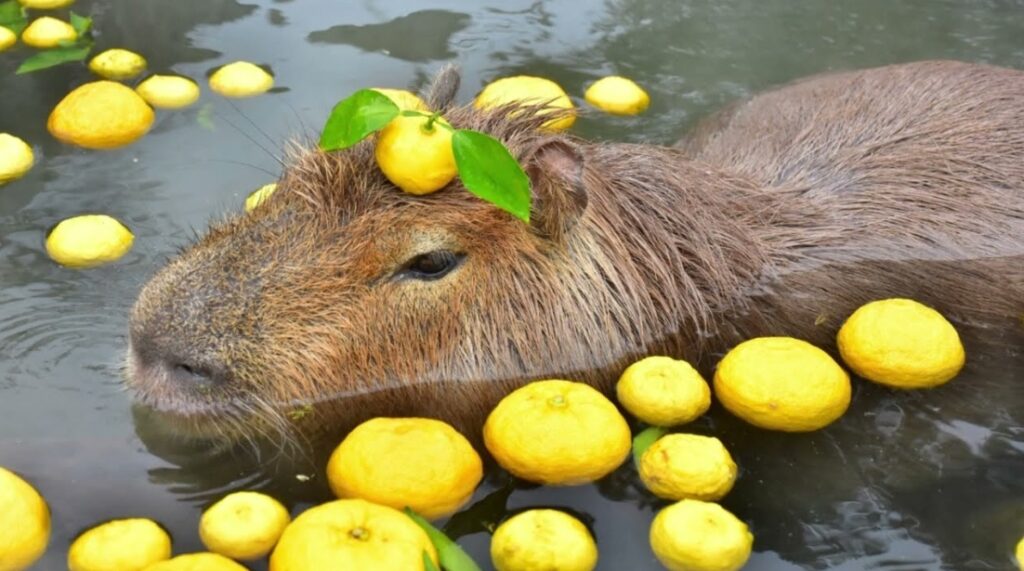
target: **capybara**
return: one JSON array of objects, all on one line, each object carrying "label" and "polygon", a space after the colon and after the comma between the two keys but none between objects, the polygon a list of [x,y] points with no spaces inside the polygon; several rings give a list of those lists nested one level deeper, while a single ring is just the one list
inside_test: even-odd
[{"label": "capybara", "polygon": [[557,377],[582,380],[608,390],[628,362],[653,353],[690,359],[709,373],[717,353],[744,338],[768,334],[796,336],[829,347],[842,320],[862,302],[899,295],[933,305],[961,327],[1016,332],[1024,309],[1024,72],[948,61],[932,61],[812,77],[740,102],[702,123],[677,147],[589,142],[539,129],[545,119],[514,106],[487,111],[453,104],[459,75],[451,67],[441,72],[425,96],[454,126],[486,131],[506,144],[530,176],[534,199],[528,225],[463,190],[457,181],[431,196],[406,195],[387,181],[375,164],[372,139],[339,153],[299,148],[283,174],[277,193],[250,214],[232,215],[175,258],[145,286],[131,314],[127,382],[136,397],[183,434],[230,439],[272,430],[311,427],[339,431],[375,415],[422,415],[447,419],[464,428],[479,422],[502,395],[528,380]]}]

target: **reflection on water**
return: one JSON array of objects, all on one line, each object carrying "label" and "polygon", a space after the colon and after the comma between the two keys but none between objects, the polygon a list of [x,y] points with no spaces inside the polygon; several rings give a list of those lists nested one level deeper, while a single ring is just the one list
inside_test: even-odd
[{"label": "reflection on water", "polygon": [[[26,178],[0,189],[0,464],[23,473],[43,490],[54,512],[53,547],[39,568],[61,569],[67,543],[82,529],[107,517],[152,515],[172,530],[178,552],[201,549],[195,527],[200,509],[228,490],[251,487],[269,490],[296,510],[329,497],[320,459],[290,461],[273,450],[217,449],[171,441],[151,431],[144,414],[134,414],[119,382],[127,310],[142,283],[180,245],[220,212],[238,209],[247,192],[275,178],[283,140],[311,137],[332,105],[342,96],[363,86],[420,87],[442,60],[459,61],[465,72],[460,98],[467,101],[485,82],[502,75],[529,73],[551,76],[577,96],[591,79],[610,73],[628,74],[650,90],[653,106],[640,118],[584,116],[576,132],[590,138],[671,144],[695,119],[745,94],[810,73],[925,58],[954,58],[1019,66],[1024,62],[1024,2],[1009,0],[822,3],[651,0],[459,2],[366,1],[341,5],[330,0],[177,1],[79,0],[75,10],[96,18],[97,48],[125,47],[143,52],[155,72],[173,71],[201,79],[214,67],[239,58],[271,65],[284,91],[232,103],[205,93],[199,104],[185,111],[159,114],[154,131],[135,146],[99,153],[60,146],[44,131],[46,114],[67,91],[89,78],[83,67],[68,66],[16,78],[12,72],[28,51],[22,48],[0,55],[0,127],[33,143],[39,163]],[[1024,531],[1024,401],[1019,331],[990,346],[969,346],[969,367],[953,385],[933,392],[899,393],[858,382],[849,414],[833,428],[809,435],[769,434],[744,425],[716,408],[688,430],[720,436],[741,465],[741,478],[724,504],[750,524],[757,538],[749,569],[1007,569],[1012,546]],[[597,485],[564,489],[528,487],[491,470],[476,498],[482,504],[452,519],[448,527],[480,562],[487,561],[487,532],[504,514],[533,506],[560,506],[578,513],[599,539],[602,569],[657,569],[646,543],[646,527],[660,502],[642,489],[628,464]],[[50,264],[42,248],[44,230],[64,217],[91,211],[105,211],[128,223],[137,236],[135,251],[116,265],[83,273]]]}]

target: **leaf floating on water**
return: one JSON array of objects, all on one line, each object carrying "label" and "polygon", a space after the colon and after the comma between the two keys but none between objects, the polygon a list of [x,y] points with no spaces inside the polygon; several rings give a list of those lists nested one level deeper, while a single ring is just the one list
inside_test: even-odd
[{"label": "leaf floating on water", "polygon": [[452,140],[452,147],[459,174],[463,184],[472,194],[508,212],[525,222],[529,222],[531,197],[529,179],[517,161],[500,141],[486,134],[470,130],[460,129],[455,131]]},{"label": "leaf floating on water", "polygon": [[637,434],[633,440],[633,455],[635,464],[639,467],[640,459],[645,451],[660,438],[668,433],[668,429],[664,427],[651,426]]},{"label": "leaf floating on water", "polygon": [[206,103],[198,110],[196,117],[196,122],[200,127],[209,131],[215,131],[216,127],[213,121],[214,108],[212,103]]},{"label": "leaf floating on water", "polygon": [[407,506],[405,512],[419,527],[425,531],[438,553],[438,557],[442,568],[446,571],[480,571],[479,567],[460,546],[422,517]]},{"label": "leaf floating on water", "polygon": [[92,18],[81,16],[72,11],[69,18],[71,26],[75,31],[78,37],[80,38],[89,31],[92,25]]},{"label": "leaf floating on water", "polygon": [[84,45],[75,45],[64,47],[60,47],[38,52],[21,63],[15,74],[24,74],[48,68],[65,63],[84,60],[88,55],[92,48],[92,42],[90,41]]},{"label": "leaf floating on water", "polygon": [[325,151],[341,150],[353,146],[369,135],[383,128],[392,120],[399,115],[399,107],[386,96],[371,89],[362,89],[337,104],[333,109],[324,127],[319,144],[320,148]]}]

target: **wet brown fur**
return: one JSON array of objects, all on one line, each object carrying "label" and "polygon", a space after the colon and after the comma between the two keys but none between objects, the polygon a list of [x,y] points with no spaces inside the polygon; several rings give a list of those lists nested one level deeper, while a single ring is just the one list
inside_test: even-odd
[{"label": "wet brown fur", "polygon": [[[1024,72],[952,62],[926,62],[810,78],[739,103],[698,127],[678,148],[589,142],[542,132],[532,115],[449,106],[457,75],[442,72],[431,98],[453,125],[485,131],[505,142],[530,172],[536,201],[530,227],[473,197],[457,184],[425,198],[404,194],[389,184],[373,163],[372,140],[335,154],[297,148],[276,194],[251,214],[235,216],[220,224],[160,272],[143,291],[132,314],[128,382],[140,401],[170,416],[189,432],[230,434],[299,424],[341,431],[373,415],[423,415],[450,419],[468,430],[510,389],[534,378],[574,378],[608,389],[628,361],[657,352],[698,361],[707,373],[716,353],[741,339],[766,334],[794,335],[829,346],[842,319],[864,301],[893,296],[913,297],[944,311],[961,325],[1003,331],[1017,327],[1024,304]],[[466,253],[464,265],[436,283],[393,279],[407,259],[437,247]],[[155,357],[185,359],[222,372],[229,381],[206,392],[173,385],[149,362]]]}]

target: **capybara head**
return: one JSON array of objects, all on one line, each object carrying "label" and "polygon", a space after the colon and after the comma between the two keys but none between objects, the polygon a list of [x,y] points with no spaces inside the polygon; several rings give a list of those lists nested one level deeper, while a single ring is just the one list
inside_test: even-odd
[{"label": "capybara head", "polygon": [[127,382],[140,402],[172,420],[185,433],[228,436],[264,423],[293,424],[308,415],[310,424],[336,429],[377,414],[416,414],[462,421],[486,411],[509,388],[530,379],[590,370],[619,360],[649,332],[634,331],[632,336],[610,336],[608,331],[630,326],[630,284],[620,277],[629,257],[625,244],[586,244],[567,239],[589,210],[587,185],[594,185],[577,141],[544,131],[534,110],[503,108],[488,112],[450,105],[459,76],[451,69],[440,73],[426,99],[455,126],[483,131],[503,141],[528,172],[533,196],[531,220],[528,224],[469,194],[457,180],[434,195],[407,195],[390,183],[375,164],[372,139],[340,152],[297,150],[274,195],[250,213],[229,217],[174,259],[145,286],[131,314]]}]

